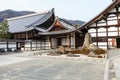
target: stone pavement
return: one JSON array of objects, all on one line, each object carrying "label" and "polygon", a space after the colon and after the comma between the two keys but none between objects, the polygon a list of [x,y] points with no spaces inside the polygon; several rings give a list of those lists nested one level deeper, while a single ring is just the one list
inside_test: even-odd
[{"label": "stone pavement", "polygon": [[[75,59],[77,58],[65,58],[63,55],[62,58],[58,57],[48,57],[42,56],[44,57],[38,56],[27,56],[30,54],[26,54],[23,53],[19,54],[13,54],[5,56],[1,56],[4,57],[6,57],[6,59],[3,59],[3,61],[7,59],[8,62],[12,63],[10,64],[6,66],[4,65],[0,67],[0,80],[103,80],[104,76],[105,63],[104,60],[99,59],[81,58]],[[23,60],[18,63],[15,62],[13,65],[12,62],[10,62],[11,60],[15,61],[19,60]],[[2,59],[1,57],[0,59]],[[23,56],[24,55],[26,56]]]},{"label": "stone pavement", "polygon": [[0,66],[3,66],[11,64],[20,62],[28,60],[31,60],[33,58],[28,58],[18,57],[5,55],[1,55],[3,56],[0,56]]},{"label": "stone pavement", "polygon": [[7,66],[0,67],[0,80],[103,80],[104,74],[104,70],[105,64],[103,63],[94,63],[78,61],[66,60],[49,59],[38,58],[40,59],[35,59],[31,60],[18,63]]},{"label": "stone pavement", "polygon": [[109,62],[109,79],[107,80],[120,80],[120,49],[112,49],[114,50],[109,50],[108,58]]}]

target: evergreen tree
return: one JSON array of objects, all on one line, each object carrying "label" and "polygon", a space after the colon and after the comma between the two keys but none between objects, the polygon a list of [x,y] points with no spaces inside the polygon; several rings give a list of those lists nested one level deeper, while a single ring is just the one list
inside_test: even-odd
[{"label": "evergreen tree", "polygon": [[0,23],[0,39],[9,39],[10,38],[10,34],[8,26],[8,22],[6,21],[2,21],[4,22]]}]

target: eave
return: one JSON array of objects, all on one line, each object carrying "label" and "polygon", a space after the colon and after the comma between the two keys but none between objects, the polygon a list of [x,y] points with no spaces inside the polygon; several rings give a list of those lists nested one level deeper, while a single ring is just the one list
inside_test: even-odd
[{"label": "eave", "polygon": [[120,0],[116,0],[114,1],[105,9],[99,14],[92,19],[86,23],[77,28],[77,29],[81,30],[81,29],[89,27],[89,25],[90,25],[100,20],[113,8],[118,4],[120,3]]}]

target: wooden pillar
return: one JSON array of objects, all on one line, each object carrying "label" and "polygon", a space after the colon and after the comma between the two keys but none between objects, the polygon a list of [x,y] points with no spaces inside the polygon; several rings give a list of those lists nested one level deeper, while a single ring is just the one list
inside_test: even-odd
[{"label": "wooden pillar", "polygon": [[48,38],[48,49],[51,49],[51,43],[49,35],[47,38]]},{"label": "wooden pillar", "polygon": [[119,33],[120,28],[119,30],[120,25],[120,21],[118,17],[119,17],[119,14],[117,14],[117,23],[118,27],[117,25],[118,36],[120,36],[120,31]]},{"label": "wooden pillar", "polygon": [[76,47],[76,43],[75,36],[76,38],[75,33],[75,32],[73,32],[74,44],[74,50]]},{"label": "wooden pillar", "polygon": [[71,33],[69,34],[69,38],[70,42],[69,40],[70,45],[69,45],[71,49]]},{"label": "wooden pillar", "polygon": [[26,40],[28,40],[28,34],[26,30]]},{"label": "wooden pillar", "polygon": [[44,40],[44,51],[46,48],[46,40]]},{"label": "wooden pillar", "polygon": [[24,52],[25,50],[25,43],[27,42],[24,42]]},{"label": "wooden pillar", "polygon": [[42,51],[42,41],[40,41],[40,46]]},{"label": "wooden pillar", "polygon": [[120,36],[119,29],[120,25],[119,14],[119,6],[116,6],[116,10],[117,14],[116,17],[117,15],[117,24],[118,26],[117,25],[118,36]]},{"label": "wooden pillar", "polygon": [[118,36],[120,36],[120,29],[118,25]]},{"label": "wooden pillar", "polygon": [[36,51],[37,49],[37,39],[36,41]]},{"label": "wooden pillar", "polygon": [[96,45],[98,48],[98,40],[99,42],[98,37],[98,30],[97,23],[99,22],[96,22]]},{"label": "wooden pillar", "polygon": [[50,37],[49,36],[50,45],[50,49],[52,49],[52,42]]},{"label": "wooden pillar", "polygon": [[109,45],[108,38],[108,27],[107,16],[106,19],[106,35],[107,45],[107,49],[109,49]]},{"label": "wooden pillar", "polygon": [[109,45],[108,40],[108,28],[106,28],[106,32],[107,40],[107,48],[108,50],[109,46],[108,43]]},{"label": "wooden pillar", "polygon": [[68,46],[66,47],[70,48],[70,37],[69,39],[70,35],[68,33],[67,38],[67,44]]},{"label": "wooden pillar", "polygon": [[9,47],[9,42],[8,41],[6,42],[7,48],[7,52]]},{"label": "wooden pillar", "polygon": [[32,52],[32,41],[30,41],[30,49]]}]

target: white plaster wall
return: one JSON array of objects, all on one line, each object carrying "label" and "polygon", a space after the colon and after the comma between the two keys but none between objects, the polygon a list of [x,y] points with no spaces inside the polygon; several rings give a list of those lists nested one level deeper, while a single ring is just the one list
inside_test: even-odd
[{"label": "white plaster wall", "polygon": [[36,42],[32,42],[32,50],[36,50]]},{"label": "white plaster wall", "polygon": [[113,25],[117,24],[117,20],[115,21],[108,21],[108,25]]},{"label": "white plaster wall", "polygon": [[102,37],[106,36],[106,35],[105,31],[104,33],[98,33],[98,36]]},{"label": "white plaster wall", "polygon": [[16,50],[16,46],[17,48],[16,43],[17,42],[9,42],[9,46],[7,47],[14,49],[12,50]]},{"label": "white plaster wall", "polygon": [[7,42],[0,42],[0,48],[7,48],[7,44],[6,46]]},{"label": "white plaster wall", "polygon": [[96,32],[96,29],[89,29],[88,31],[89,33],[94,32]]},{"label": "white plaster wall", "polygon": [[98,42],[98,45],[107,45],[107,42]]},{"label": "white plaster wall", "polygon": [[106,26],[106,23],[100,23],[98,24],[96,25],[98,26]]},{"label": "white plaster wall", "polygon": [[117,36],[118,34],[118,32],[110,32],[109,31],[108,36]]},{"label": "white plaster wall", "polygon": [[74,48],[75,41],[74,37],[71,37],[71,45],[72,47],[70,48]]},{"label": "white plaster wall", "polygon": [[99,27],[98,32],[105,32],[106,34],[106,28],[100,28]]},{"label": "white plaster wall", "polygon": [[37,42],[37,49],[41,49],[41,42]]},{"label": "white plaster wall", "polygon": [[45,47],[46,45],[45,49],[49,49],[49,45],[50,47],[49,42],[46,42]]},{"label": "white plaster wall", "polygon": [[106,49],[107,49],[107,46],[99,46],[99,48]]},{"label": "white plaster wall", "polygon": [[57,47],[57,39],[56,38],[52,38],[51,41],[52,41],[52,45],[53,47]]},{"label": "white plaster wall", "polygon": [[108,31],[117,31],[117,28],[115,27],[112,27],[108,28]]},{"label": "white plaster wall", "polygon": [[25,42],[25,50],[31,50],[30,47],[30,45],[31,47],[30,42]]},{"label": "white plaster wall", "polygon": [[68,44],[67,39],[68,38],[62,38],[62,45],[67,45]]}]

